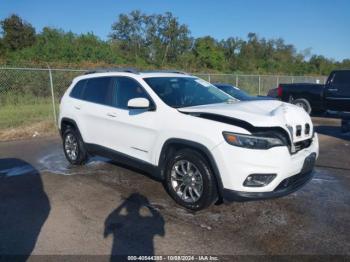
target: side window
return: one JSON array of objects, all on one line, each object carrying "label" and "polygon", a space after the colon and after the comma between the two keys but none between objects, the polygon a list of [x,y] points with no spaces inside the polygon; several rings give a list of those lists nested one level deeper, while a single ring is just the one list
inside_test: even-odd
[{"label": "side window", "polygon": [[234,92],[231,92],[231,88],[227,86],[221,86],[218,88],[226,93],[231,94]]},{"label": "side window", "polygon": [[99,78],[94,78],[88,79],[87,83],[85,87],[84,92],[83,99],[87,101],[97,103],[99,104],[110,105],[111,103],[110,85],[111,79],[110,77],[101,77]]},{"label": "side window", "polygon": [[71,97],[75,98],[80,99],[82,98],[83,90],[87,81],[87,80],[84,79],[84,80],[77,81],[79,82],[77,83],[76,84],[73,88],[70,94]]},{"label": "side window", "polygon": [[334,80],[334,84],[349,84],[350,82],[350,72],[346,71],[339,71],[335,73]]},{"label": "side window", "polygon": [[114,83],[115,96],[114,100],[113,105],[119,108],[126,109],[128,109],[127,104],[130,99],[137,98],[145,98],[149,99],[148,95],[142,86],[136,81],[130,78],[124,77],[116,77]]}]

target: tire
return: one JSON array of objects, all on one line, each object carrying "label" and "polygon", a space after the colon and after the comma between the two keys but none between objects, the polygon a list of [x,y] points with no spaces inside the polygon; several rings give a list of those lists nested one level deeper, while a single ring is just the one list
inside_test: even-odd
[{"label": "tire", "polygon": [[301,99],[296,99],[292,101],[292,105],[293,104],[302,108],[310,115],[312,111],[312,108],[310,104],[306,99],[300,98]]},{"label": "tire", "polygon": [[167,191],[172,198],[180,205],[188,209],[195,211],[201,210],[209,206],[218,199],[217,186],[216,180],[210,166],[204,157],[196,151],[191,149],[182,149],[171,155],[166,163],[164,172],[165,176],[164,184]]},{"label": "tire", "polygon": [[85,163],[88,159],[88,155],[84,145],[84,143],[79,133],[74,129],[70,127],[69,127],[64,131],[63,136],[63,150],[66,158],[71,164],[76,165],[81,165]]}]

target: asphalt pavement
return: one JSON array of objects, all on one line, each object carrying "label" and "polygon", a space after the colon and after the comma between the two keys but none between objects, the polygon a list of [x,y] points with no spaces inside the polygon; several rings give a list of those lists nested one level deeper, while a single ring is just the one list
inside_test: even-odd
[{"label": "asphalt pavement", "polygon": [[350,255],[350,134],[341,134],[340,129],[340,120],[314,118],[320,141],[320,156],[317,162],[314,178],[300,190],[286,197],[270,200],[215,205],[203,211],[195,213],[187,211],[175,204],[165,191],[160,183],[141,171],[132,169],[104,158],[93,157],[85,167],[71,167],[65,159],[59,136],[53,137],[6,142],[0,142],[0,254],[5,255],[17,254],[30,255],[102,255],[101,259],[109,260],[110,254],[157,255],[296,255]]}]

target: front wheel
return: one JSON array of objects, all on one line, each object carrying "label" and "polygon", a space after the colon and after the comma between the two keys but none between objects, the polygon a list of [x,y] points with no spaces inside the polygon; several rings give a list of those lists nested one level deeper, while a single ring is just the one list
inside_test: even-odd
[{"label": "front wheel", "polygon": [[75,130],[71,128],[67,128],[64,132],[63,137],[63,147],[65,155],[67,159],[71,164],[76,165],[80,165],[84,164],[87,160],[88,156],[84,144],[78,132]]},{"label": "front wheel", "polygon": [[196,211],[203,209],[211,205],[218,198],[216,180],[206,159],[198,152],[190,149],[183,149],[174,153],[167,162],[165,169],[165,186],[169,194],[177,203],[186,208]]}]

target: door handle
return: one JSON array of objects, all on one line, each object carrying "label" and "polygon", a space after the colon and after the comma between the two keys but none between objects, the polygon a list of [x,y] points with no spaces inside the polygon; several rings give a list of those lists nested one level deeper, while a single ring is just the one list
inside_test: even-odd
[{"label": "door handle", "polygon": [[74,108],[78,110],[82,109],[81,108],[80,106],[75,105]]},{"label": "door handle", "polygon": [[114,113],[107,113],[106,115],[110,117],[113,117],[114,118],[118,116]]},{"label": "door handle", "polygon": [[329,89],[327,90],[333,92],[334,91],[338,91],[338,89],[332,88],[333,89]]}]

